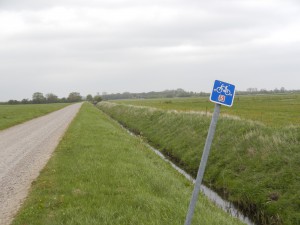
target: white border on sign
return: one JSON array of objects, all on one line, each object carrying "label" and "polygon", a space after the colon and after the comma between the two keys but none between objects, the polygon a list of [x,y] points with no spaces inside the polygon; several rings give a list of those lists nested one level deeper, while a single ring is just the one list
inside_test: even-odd
[{"label": "white border on sign", "polygon": [[[212,95],[213,92],[210,93],[210,101],[214,103],[215,103],[229,107],[232,107],[234,101],[235,95],[235,87],[234,89],[233,96],[232,100],[231,105],[229,105],[219,102],[215,101],[211,99]],[[236,86],[234,85],[233,85],[234,87]],[[230,85],[232,85],[231,83]],[[214,86],[213,87],[214,89]]]}]

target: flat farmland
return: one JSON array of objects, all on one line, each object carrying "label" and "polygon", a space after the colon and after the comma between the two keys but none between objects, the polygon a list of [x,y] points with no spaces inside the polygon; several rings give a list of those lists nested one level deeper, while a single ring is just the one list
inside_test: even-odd
[{"label": "flat farmland", "polygon": [[[275,95],[273,96],[237,96],[232,108],[222,107],[220,117],[204,177],[204,183],[216,191],[225,198],[237,206],[258,224],[269,225],[300,225],[300,175],[300,151],[299,96],[293,95]],[[211,118],[211,114],[214,104],[208,101],[208,97],[202,98],[159,99],[147,100],[129,100],[98,103],[99,108],[133,132],[142,136],[145,140],[158,149],[180,167],[195,177],[197,172]]]},{"label": "flat farmland", "polygon": [[[236,96],[234,102],[233,107],[230,108],[226,107],[222,107],[221,112],[223,114],[227,114],[240,117],[245,119],[262,122],[263,124],[274,127],[279,127],[293,125],[300,125],[300,94],[282,94],[280,95],[266,95]],[[209,101],[209,97],[189,98],[181,98],[159,99],[141,99],[125,100],[113,101],[120,104],[126,104],[138,106],[147,106],[167,110],[190,111],[194,111],[213,112],[214,104]]]},{"label": "flat farmland", "polygon": [[37,117],[42,116],[49,113],[60,109],[68,105],[70,105],[66,103],[57,103],[53,104],[39,104],[17,105],[0,105],[0,130],[6,129],[7,128],[24,122]]}]

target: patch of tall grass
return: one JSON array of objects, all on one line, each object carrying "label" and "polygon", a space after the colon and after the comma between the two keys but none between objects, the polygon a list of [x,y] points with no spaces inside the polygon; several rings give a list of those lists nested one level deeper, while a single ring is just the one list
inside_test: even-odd
[{"label": "patch of tall grass", "polygon": [[[300,224],[300,131],[300,127],[285,127],[276,129],[246,120],[220,116],[204,179],[204,182],[232,202],[260,224],[276,224],[295,225]],[[137,134],[141,134],[150,143],[159,149],[181,167],[194,176],[197,172],[210,121],[210,116],[199,114],[190,114],[144,107],[139,107],[102,102],[97,106],[103,111]]]}]

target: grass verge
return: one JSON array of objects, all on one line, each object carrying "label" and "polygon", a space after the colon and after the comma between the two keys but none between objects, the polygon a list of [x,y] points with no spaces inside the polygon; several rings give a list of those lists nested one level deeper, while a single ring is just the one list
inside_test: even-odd
[{"label": "grass verge", "polygon": [[[218,123],[216,133],[204,178],[204,182],[240,208],[247,214],[260,224],[271,224],[300,225],[300,178],[299,174],[300,168],[300,153],[299,149],[300,139],[300,127],[283,128],[275,130],[256,123],[221,116]],[[147,107],[137,107],[104,102],[97,105],[99,108],[136,133],[140,134],[186,171],[195,176],[198,168],[210,121],[210,116],[194,113],[188,113],[160,110]]]},{"label": "grass verge", "polygon": [[39,104],[17,105],[0,105],[0,130],[6,129],[7,128],[24,122],[32,119],[49,113],[62,108],[68,105],[69,104],[63,103],[58,103],[54,104]]},{"label": "grass verge", "polygon": [[[42,171],[39,177],[32,185],[30,193],[14,221],[14,225],[28,224],[33,225],[68,224],[127,225],[153,225],[157,224],[166,225],[183,224],[192,190],[191,184],[181,175],[176,172],[170,165],[165,163],[154,153],[146,147],[141,139],[131,136],[107,116],[91,105],[86,103],[82,107],[78,115],[74,120],[47,165]],[[233,218],[215,206],[205,198],[201,196],[194,220],[195,224],[200,224],[225,225],[237,225],[242,223]]]}]

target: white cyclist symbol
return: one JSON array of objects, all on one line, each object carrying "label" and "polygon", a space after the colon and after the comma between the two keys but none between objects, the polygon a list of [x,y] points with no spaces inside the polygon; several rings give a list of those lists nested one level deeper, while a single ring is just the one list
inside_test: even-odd
[{"label": "white cyclist symbol", "polygon": [[228,90],[228,86],[225,86],[223,83],[221,86],[213,90],[215,91],[219,93],[225,92],[223,93],[226,93],[224,94],[228,96],[232,96],[232,95],[229,89]]}]

